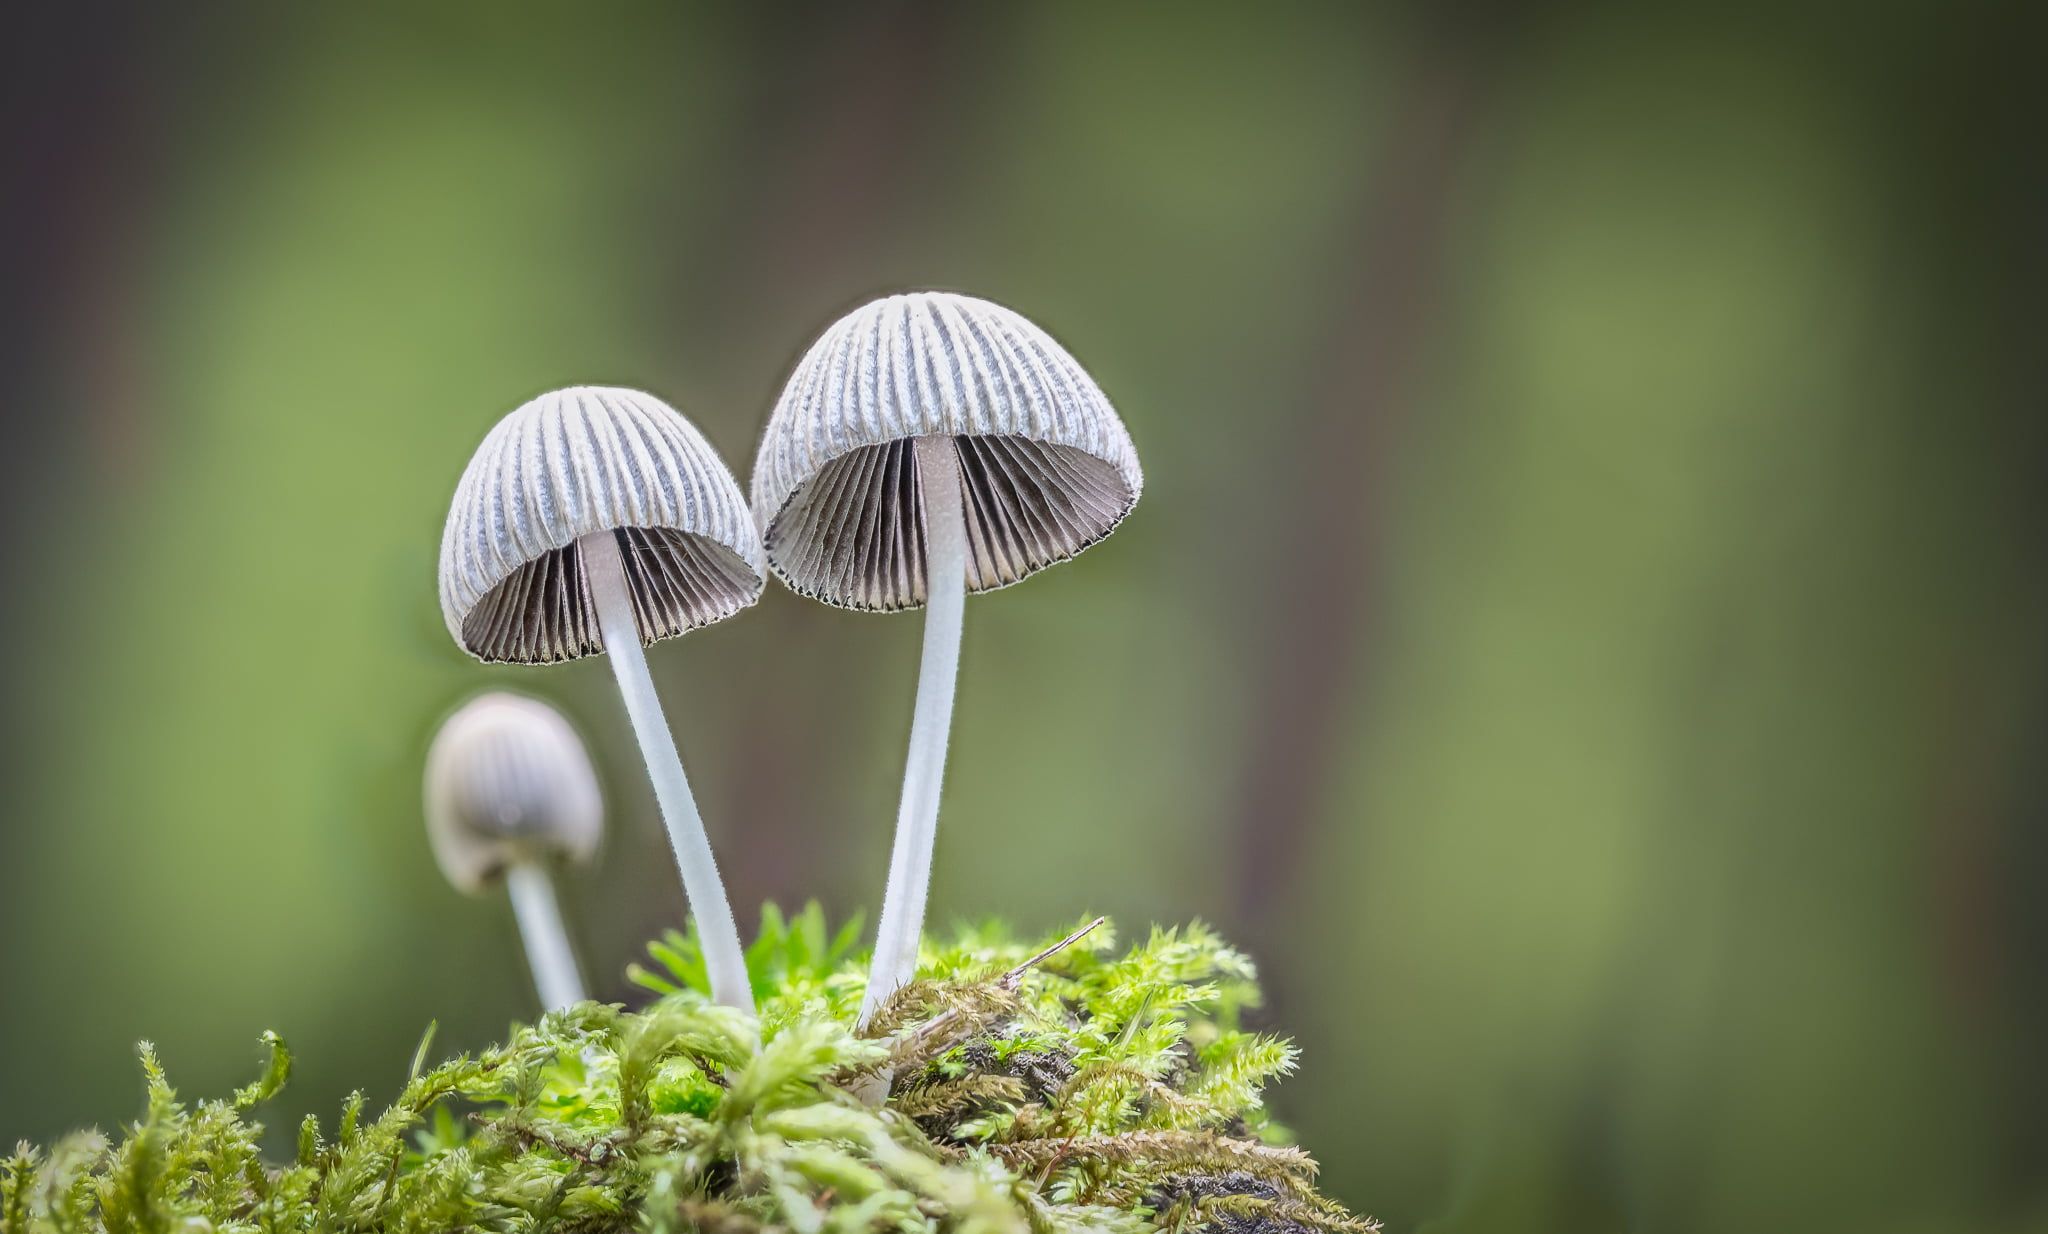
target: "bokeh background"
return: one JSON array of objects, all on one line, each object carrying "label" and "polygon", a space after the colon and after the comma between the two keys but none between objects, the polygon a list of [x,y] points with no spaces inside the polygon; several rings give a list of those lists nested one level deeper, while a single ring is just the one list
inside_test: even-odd
[{"label": "bokeh background", "polygon": [[[538,390],[585,380],[644,386],[686,410],[744,478],[760,423],[794,357],[833,316],[882,291],[944,286],[1004,300],[1062,337],[1120,404],[1149,473],[1144,502],[1110,542],[1022,587],[972,602],[933,901],[939,917],[1209,919],[1256,951],[1306,1068],[1275,1095],[1341,1198],[1405,1231],[2048,1230],[2048,838],[2043,312],[2048,236],[2039,32],[1972,6],[1183,5],[158,8],[120,16],[86,7],[9,18],[0,500],[6,792],[0,811],[0,1143],[133,1117],[141,1096],[132,1043],[149,1036],[189,1094],[244,1082],[271,1027],[301,1054],[281,1122],[361,1086],[388,1097],[429,1017],[450,1049],[487,1041],[532,1007],[507,910],[452,894],[429,862],[416,805],[424,740],[441,714],[481,687],[527,689],[563,705],[596,745],[615,811],[607,859],[568,883],[582,951],[605,991],[682,903],[603,663],[488,671],[458,654],[441,626],[432,579],[444,510],[467,454],[496,417]],[[743,918],[763,899],[873,912],[885,864],[920,622],[833,612],[774,588],[755,611],[651,655]]]}]

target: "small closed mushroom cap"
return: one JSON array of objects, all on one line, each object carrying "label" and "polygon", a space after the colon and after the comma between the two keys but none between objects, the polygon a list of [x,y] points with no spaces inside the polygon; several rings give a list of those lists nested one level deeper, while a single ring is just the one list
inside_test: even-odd
[{"label": "small closed mushroom cap", "polygon": [[1130,437],[1103,393],[1067,352],[1029,320],[992,302],[950,293],[924,292],[884,298],[858,309],[831,326],[801,359],[773,411],[753,468],[752,499],[771,568],[795,591],[844,608],[891,611],[922,606],[926,597],[923,507],[911,442],[922,435],[954,436],[963,488],[968,542],[967,587],[976,592],[1000,588],[1076,554],[1110,533],[1137,503],[1143,477]]},{"label": "small closed mushroom cap", "polygon": [[446,626],[462,647],[481,660],[538,663],[572,659],[604,650],[575,541],[586,533],[617,531],[644,644],[723,620],[758,600],[765,582],[758,533],[736,480],[696,428],[661,400],[639,391],[604,387],[575,387],[538,396],[506,416],[486,435],[459,482],[445,529],[438,573]]},{"label": "small closed mushroom cap", "polygon": [[472,894],[485,890],[511,864],[528,861],[589,860],[602,837],[602,795],[585,747],[563,715],[536,699],[500,692],[478,696],[452,715],[434,738],[426,763],[424,805],[430,840],[437,861],[452,885]]}]

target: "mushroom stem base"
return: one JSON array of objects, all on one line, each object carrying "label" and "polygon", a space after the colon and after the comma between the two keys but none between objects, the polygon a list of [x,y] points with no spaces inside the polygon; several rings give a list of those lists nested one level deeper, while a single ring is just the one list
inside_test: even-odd
[{"label": "mushroom stem base", "polygon": [[577,542],[604,645],[651,779],[691,909],[696,919],[714,1001],[752,1014],[755,1008],[734,916],[694,797],[646,664],[617,535],[609,530],[584,535]]},{"label": "mushroom stem base", "polygon": [[914,446],[925,515],[927,592],[923,648],[903,788],[870,980],[861,1015],[863,1026],[886,998],[914,978],[930,881],[940,797],[954,700],[964,610],[967,546],[957,451],[950,435],[918,437]]},{"label": "mushroom stem base", "polygon": [[554,1011],[585,1000],[586,995],[548,871],[536,863],[519,862],[506,869],[506,885],[540,1000],[546,1010]]}]

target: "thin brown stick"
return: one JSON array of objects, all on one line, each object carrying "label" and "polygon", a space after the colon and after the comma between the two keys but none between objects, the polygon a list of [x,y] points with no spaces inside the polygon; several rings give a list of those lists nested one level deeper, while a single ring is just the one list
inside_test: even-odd
[{"label": "thin brown stick", "polygon": [[1080,941],[1106,922],[1106,916],[1099,916],[1059,941],[1042,950],[1005,973],[997,983],[1007,989],[1014,990],[1020,985],[1023,977],[1028,971]]}]

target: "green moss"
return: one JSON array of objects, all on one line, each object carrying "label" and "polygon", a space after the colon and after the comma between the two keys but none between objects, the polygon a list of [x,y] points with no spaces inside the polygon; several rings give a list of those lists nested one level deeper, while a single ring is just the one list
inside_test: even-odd
[{"label": "green moss", "polygon": [[[748,959],[761,1006],[758,1022],[706,1001],[695,941],[674,933],[649,949],[656,966],[634,973],[657,997],[641,1011],[585,1003],[518,1029],[504,1045],[428,1067],[426,1042],[397,1101],[372,1119],[357,1094],[330,1127],[308,1117],[291,1162],[264,1162],[251,1114],[285,1084],[291,1056],[273,1035],[263,1077],[224,1101],[181,1103],[145,1044],[146,1114],[115,1140],[90,1131],[0,1163],[0,1234],[296,1234],[479,1231],[920,1231],[1007,1232],[1187,1230],[1265,1234],[1372,1229],[1313,1190],[1314,1164],[1267,1119],[1260,1088],[1295,1065],[1287,1043],[1238,1028],[1238,1011],[1257,999],[1251,965],[1202,926],[1159,932],[1119,955],[1105,924],[1045,956],[991,925],[925,951],[918,980],[885,1005],[864,1036],[852,1028],[865,983],[851,928],[831,937],[815,906],[787,921],[771,909]],[[888,1104],[872,1110],[857,1095],[887,1084]]]}]

